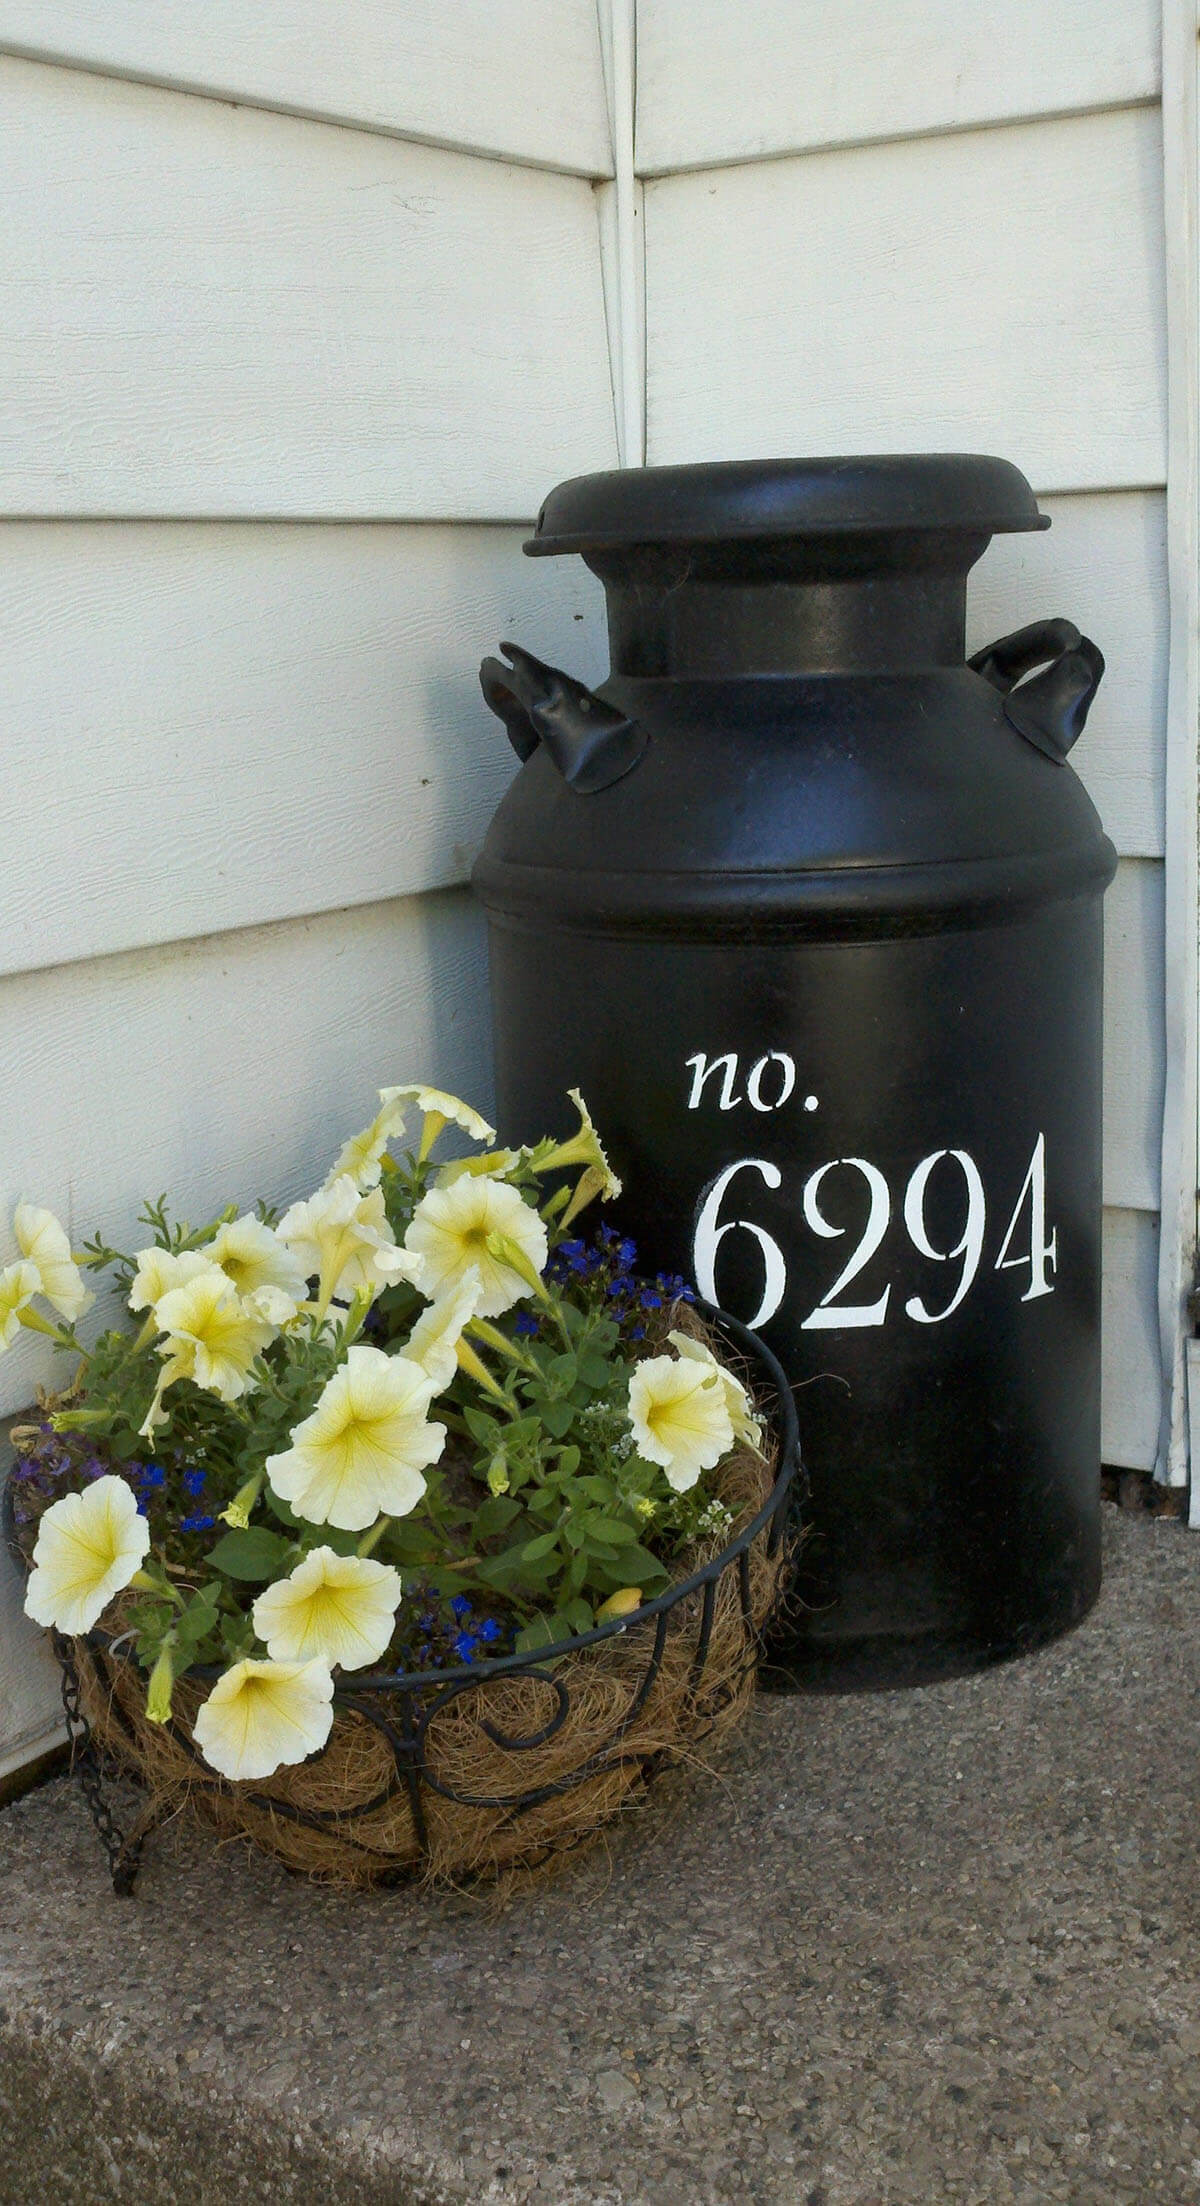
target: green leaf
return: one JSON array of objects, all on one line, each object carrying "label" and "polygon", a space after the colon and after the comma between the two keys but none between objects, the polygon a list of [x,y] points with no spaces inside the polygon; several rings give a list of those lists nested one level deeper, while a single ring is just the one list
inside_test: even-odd
[{"label": "green leaf", "polygon": [[467,1406],[463,1411],[464,1419],[472,1436],[480,1446],[494,1452],[500,1438],[500,1428],[495,1418],[484,1412]]},{"label": "green leaf", "polygon": [[570,1401],[547,1399],[542,1409],[542,1420],[547,1430],[557,1439],[563,1438],[573,1422],[576,1412],[575,1406]]},{"label": "green leaf", "polygon": [[572,1444],[558,1450],[557,1470],[560,1475],[573,1476],[578,1469],[581,1459],[580,1449]]},{"label": "green leaf", "polygon": [[591,1604],[581,1598],[575,1598],[565,1604],[563,1614],[574,1632],[580,1634],[590,1631],[595,1623]]},{"label": "green leaf", "polygon": [[488,1538],[504,1530],[520,1512],[520,1504],[509,1494],[494,1496],[483,1502],[474,1515],[473,1524],[475,1535],[480,1538]]},{"label": "green leaf", "polygon": [[622,1547],[636,1544],[636,1532],[624,1521],[613,1516],[589,1511],[585,1520],[588,1532],[609,1546]]},{"label": "green leaf", "polygon": [[290,1544],[263,1526],[230,1531],[218,1541],[208,1557],[209,1564],[231,1578],[248,1583],[265,1582],[279,1576],[290,1554]]},{"label": "green leaf", "polygon": [[578,1362],[574,1353],[559,1353],[551,1359],[548,1367],[550,1376],[556,1388],[564,1392],[568,1391],[575,1385],[578,1374]]},{"label": "green leaf", "polygon": [[554,1530],[537,1536],[523,1545],[519,1552],[522,1564],[528,1564],[550,1554],[558,1545],[558,1532]]},{"label": "green leaf", "polygon": [[[541,1647],[551,1645],[559,1635],[554,1628],[558,1619],[544,1615],[538,1615],[516,1636],[515,1647],[516,1652],[532,1652]],[[565,1637],[569,1633],[561,1633]]]},{"label": "green leaf", "polygon": [[579,1377],[592,1391],[599,1391],[607,1386],[612,1375],[609,1364],[603,1355],[590,1350],[579,1356]]},{"label": "green leaf", "polygon": [[626,1583],[644,1587],[655,1581],[667,1582],[668,1574],[662,1562],[637,1542],[623,1550],[620,1557],[620,1568]]}]

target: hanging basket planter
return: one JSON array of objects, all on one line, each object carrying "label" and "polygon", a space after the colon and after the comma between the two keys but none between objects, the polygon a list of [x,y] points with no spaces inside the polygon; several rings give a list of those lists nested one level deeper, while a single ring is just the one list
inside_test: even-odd
[{"label": "hanging basket planter", "polygon": [[[752,1696],[762,1635],[784,1592],[791,1562],[788,1529],[798,1446],[794,1401],[774,1356],[732,1317],[701,1307],[702,1331],[736,1356],[774,1438],[764,1457],[739,1448],[709,1482],[734,1521],[726,1535],[685,1555],[686,1575],[632,1613],[559,1645],[443,1671],[342,1676],[335,1687],[333,1729],[322,1751],[259,1782],[228,1782],[209,1769],[193,1739],[193,1719],[217,1672],[201,1668],[178,1681],[169,1725],[147,1721],[144,1677],[111,1630],[54,1639],[77,1770],[119,1891],[131,1891],[145,1838],[184,1806],[221,1837],[243,1836],[294,1870],[326,1882],[359,1887],[417,1878],[460,1884],[541,1866],[594,1838],[666,1765],[710,1747],[737,1723]],[[118,1826],[104,1788],[110,1771],[137,1782],[147,1797],[127,1833]],[[9,1544],[27,1569],[29,1543],[14,1524],[11,1484],[4,1496]]]}]

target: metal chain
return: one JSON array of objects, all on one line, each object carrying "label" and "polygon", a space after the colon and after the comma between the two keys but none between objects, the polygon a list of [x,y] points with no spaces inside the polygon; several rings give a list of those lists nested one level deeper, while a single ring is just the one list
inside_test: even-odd
[{"label": "metal chain", "polygon": [[101,1761],[88,1719],[82,1707],[78,1679],[69,1638],[54,1630],[50,1635],[60,1668],[60,1690],[71,1748],[71,1769],[78,1779],[93,1822],[106,1855],[114,1892],[123,1896],[132,1893],[146,1831],[137,1826],[127,1839],[115,1821],[103,1787]]}]

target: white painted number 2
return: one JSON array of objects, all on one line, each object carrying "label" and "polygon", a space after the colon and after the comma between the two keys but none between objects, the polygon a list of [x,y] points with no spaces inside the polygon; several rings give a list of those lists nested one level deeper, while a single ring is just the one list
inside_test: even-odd
[{"label": "white painted number 2", "polygon": [[[983,1254],[989,1209],[981,1173],[969,1151],[942,1148],[921,1159],[907,1182],[902,1207],[905,1230],[918,1255],[935,1264],[962,1263],[952,1294],[934,1309],[915,1293],[904,1303],[905,1313],[915,1324],[942,1324],[961,1306],[977,1277]],[[802,1329],[827,1330],[881,1326],[886,1320],[891,1292],[890,1282],[874,1301],[856,1303],[839,1300],[883,1246],[893,1214],[890,1189],[882,1170],[861,1157],[833,1159],[813,1171],[803,1186],[801,1204],[805,1224],[821,1239],[840,1239],[847,1229],[832,1222],[822,1206],[822,1188],[832,1173],[858,1173],[866,1183],[870,1203],[864,1229],[848,1261],[816,1307],[802,1320]],[[692,1262],[699,1291],[710,1302],[719,1303],[715,1271],[720,1246],[729,1232],[747,1232],[759,1246],[763,1278],[758,1308],[745,1320],[753,1329],[766,1325],[782,1305],[787,1289],[786,1262],[778,1243],[766,1229],[746,1217],[721,1220],[721,1205],[739,1173],[757,1172],[766,1188],[776,1192],[782,1184],[782,1172],[769,1159],[747,1158],[727,1166],[706,1191],[696,1221]],[[1040,1133],[995,1262],[996,1271],[1028,1267],[1031,1280],[1021,1300],[1026,1302],[1054,1292],[1057,1231],[1047,1233],[1045,1138]],[[961,1235],[947,1248],[934,1244],[927,1215],[927,1196],[934,1174],[960,1173],[966,1208]],[[1022,1221],[1027,1217],[1028,1239],[1025,1247]]]}]

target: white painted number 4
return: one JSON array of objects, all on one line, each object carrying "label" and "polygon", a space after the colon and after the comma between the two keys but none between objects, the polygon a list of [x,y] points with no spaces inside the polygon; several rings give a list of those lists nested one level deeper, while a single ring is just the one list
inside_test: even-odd
[{"label": "white painted number 4", "polygon": [[[1020,1299],[1025,1302],[1053,1292],[1053,1282],[1046,1274],[1055,1268],[1057,1253],[1057,1232],[1046,1233],[1045,1136],[1039,1134],[1023,1184],[996,1261],[996,1270],[1030,1266],[1030,1284]],[[1028,1198],[1029,1220],[1028,1253],[1009,1254]]]}]

